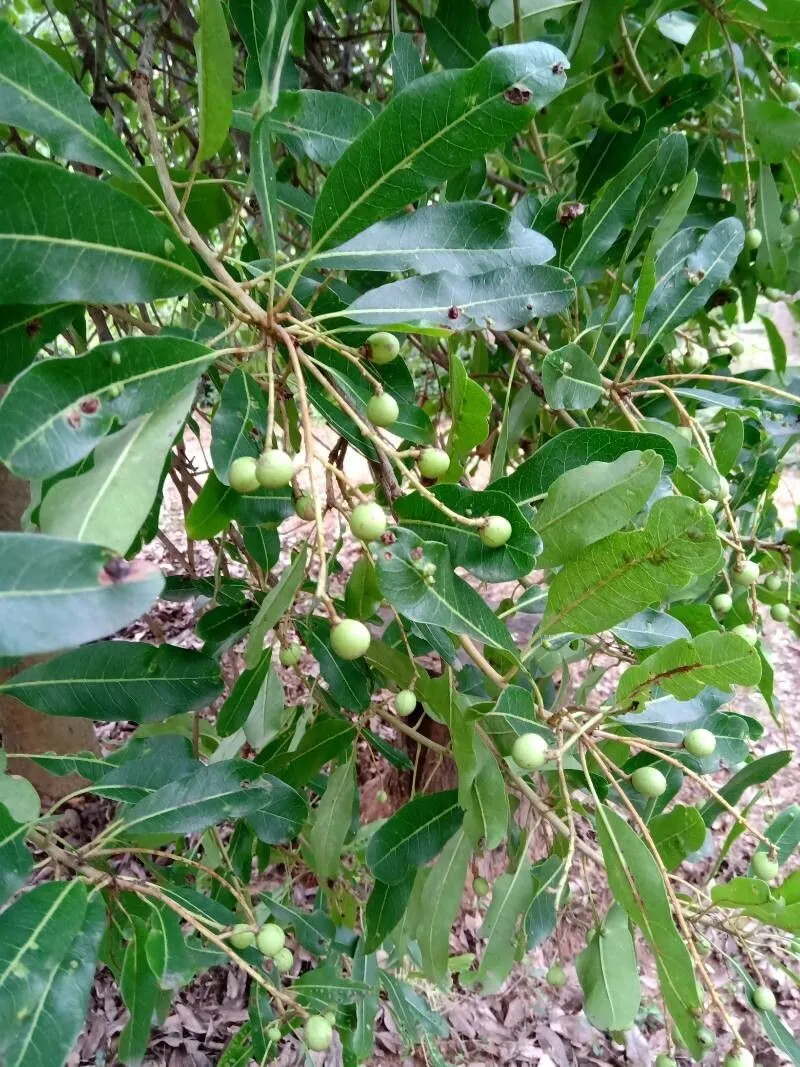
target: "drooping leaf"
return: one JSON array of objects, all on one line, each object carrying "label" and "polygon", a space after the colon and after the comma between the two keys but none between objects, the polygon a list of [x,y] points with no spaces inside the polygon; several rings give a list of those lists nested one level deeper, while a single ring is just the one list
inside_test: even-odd
[{"label": "drooping leaf", "polygon": [[285,782],[293,786],[301,786],[306,784],[318,770],[331,760],[339,757],[352,743],[355,733],[355,727],[347,719],[325,716],[317,718],[313,725],[307,730],[297,748],[292,752],[269,761],[266,766],[267,770],[279,776]]},{"label": "drooping leaf", "polygon": [[577,344],[569,344],[560,349],[548,353],[542,365],[542,383],[548,404],[555,409],[574,410],[591,409],[599,400],[603,394],[602,378],[598,369],[589,356]]},{"label": "drooping leaf", "polygon": [[270,114],[270,127],[273,134],[297,156],[305,156],[326,169],[332,167],[355,139],[365,131],[372,121],[372,115],[368,108],[355,99],[340,93],[326,92],[310,89],[285,91],[280,94],[276,106]]},{"label": "drooping leaf", "polygon": [[147,957],[148,926],[144,919],[134,913],[129,916],[131,936],[125,948],[119,983],[121,996],[129,1013],[129,1017],[120,1035],[118,1053],[121,1063],[135,1067],[143,1062],[148,1046],[158,994],[158,989],[156,977],[149,964]]},{"label": "drooping leaf", "polygon": [[489,50],[490,44],[481,26],[475,6],[468,0],[439,0],[434,16],[423,16],[422,23],[430,48],[444,68],[470,68]]},{"label": "drooping leaf", "polygon": [[480,985],[483,995],[489,995],[497,991],[510,973],[515,957],[521,919],[527,911],[534,896],[535,888],[529,864],[523,854],[515,872],[502,874],[493,884],[491,901],[479,934],[485,939],[480,958],[479,968],[471,980]]},{"label": "drooping leaf", "polygon": [[426,883],[429,905],[422,913],[416,929],[416,938],[420,948],[423,972],[428,980],[439,986],[445,985],[448,973],[449,943],[451,928],[459,910],[466,880],[468,865],[473,845],[463,830],[459,830],[445,846],[433,867]]},{"label": "drooping leaf", "polygon": [[592,932],[585,948],[576,958],[575,964],[578,977],[584,996],[583,1008],[590,1023],[601,1030],[626,1030],[632,1026],[640,1006],[641,992],[635,947],[626,912],[618,905],[613,905],[599,927]]},{"label": "drooping leaf", "polygon": [[458,481],[463,471],[463,462],[475,446],[485,440],[489,432],[488,416],[491,410],[491,399],[481,386],[469,377],[463,362],[457,353],[452,353],[449,361],[450,379],[447,401],[451,417],[451,425],[447,450],[451,458],[451,464],[443,479],[447,481]]},{"label": "drooping leaf", "polygon": [[266,431],[267,415],[267,404],[265,394],[253,377],[241,369],[236,369],[226,380],[218,406],[212,421],[211,455],[216,475],[223,484],[228,485],[228,471],[233,460],[242,456],[258,457],[263,448],[263,436]]},{"label": "drooping leaf", "polygon": [[0,384],[9,383],[33,361],[38,351],[69,325],[75,317],[78,309],[74,304],[64,303],[45,307],[26,305],[0,307]]},{"label": "drooping leaf", "polygon": [[325,791],[316,810],[313,824],[309,834],[309,845],[314,858],[314,869],[320,879],[333,879],[339,870],[341,852],[351,823],[356,786],[353,761],[351,757],[330,774]]},{"label": "drooping leaf", "polygon": [[405,880],[410,869],[422,866],[439,853],[445,844],[457,831],[462,821],[463,813],[457,802],[457,790],[427,794],[421,794],[398,809],[372,836],[367,851],[367,863],[375,878],[392,886]]},{"label": "drooping leaf", "polygon": [[676,869],[690,854],[699,850],[702,846],[706,836],[706,827],[697,808],[676,804],[669,811],[655,816],[649,823],[650,833],[666,868],[671,871]]},{"label": "drooping leaf", "polygon": [[217,717],[217,730],[221,737],[230,736],[243,727],[251,712],[258,695],[261,690],[271,666],[272,650],[267,649],[262,652],[261,657],[253,668],[247,668],[239,674],[230,693],[219,710]]},{"label": "drooping leaf", "polygon": [[301,584],[305,575],[307,552],[306,546],[302,545],[289,566],[284,571],[279,581],[269,592],[262,602],[250,628],[250,633],[245,654],[245,663],[251,670],[260,662],[266,636],[288,611]]},{"label": "drooping leaf", "polygon": [[32,856],[25,844],[27,826],[17,822],[12,818],[6,806],[0,801],[0,906],[4,905],[10,896],[17,891],[27,878],[33,866]]},{"label": "drooping leaf", "polygon": [[[779,771],[790,763],[792,756],[791,751],[776,751],[757,758],[743,767],[718,790],[721,797],[731,805],[735,805],[747,789],[754,785],[759,785],[768,781]],[[706,826],[710,828],[716,820],[726,809],[717,799],[709,798],[703,806],[700,812]]]},{"label": "drooping leaf", "polygon": [[222,146],[228,133],[232,117],[233,67],[233,49],[221,0],[199,0],[198,24],[199,28],[194,40],[195,51],[197,59],[197,78],[200,116],[198,160],[203,161],[215,155]]},{"label": "drooping leaf", "polygon": [[364,951],[374,952],[395,928],[403,917],[410,897],[417,871],[413,867],[402,882],[391,884],[376,880],[366,904],[364,922]]}]

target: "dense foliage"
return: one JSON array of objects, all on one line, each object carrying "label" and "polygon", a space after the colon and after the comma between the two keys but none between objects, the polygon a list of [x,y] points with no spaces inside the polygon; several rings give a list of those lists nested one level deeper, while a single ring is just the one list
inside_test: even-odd
[{"label": "dense foliage", "polygon": [[[588,903],[595,921],[575,962],[590,1023],[614,1034],[633,1026],[643,1004],[637,952],[651,951],[665,1015],[663,1067],[682,1049],[701,1060],[717,1028],[731,1067],[751,1063],[728,998],[744,989],[770,1043],[800,1064],[800,1049],[777,1011],[769,976],[792,973],[800,922],[800,872],[785,867],[800,837],[800,807],[773,808],[767,784],[792,756],[760,745],[764,722],[731,708],[736,686],[755,689],[765,717],[782,718],[760,629],[765,612],[797,634],[796,531],[782,528],[774,501],[783,459],[796,442],[800,392],[770,310],[799,288],[800,8],[793,0],[414,0],[396,5],[242,0],[154,3],[18,0],[0,35],[0,462],[32,488],[22,531],[0,533],[0,653],[19,668],[0,688],[44,714],[130,723],[126,743],[108,755],[37,756],[54,774],[81,773],[88,792],[115,802],[113,818],[90,843],[72,845],[24,779],[0,774],[0,1062],[17,1067],[63,1063],[81,1028],[96,966],[110,967],[131,1016],[119,1039],[119,1062],[139,1064],[174,992],[210,966],[230,961],[250,976],[250,1015],[220,1063],[268,1062],[288,1039],[321,1051],[340,1041],[345,1065],[368,1058],[382,1001],[407,1045],[421,1044],[434,1064],[447,1029],[417,981],[496,992],[515,964]],[[160,598],[193,604],[196,641],[108,639],[152,611]],[[471,895],[489,895],[475,958],[449,958],[450,927]],[[744,348],[736,330],[760,317],[772,355],[771,369],[732,369]],[[382,819],[363,818],[359,784],[378,777]],[[707,967],[709,951],[725,959],[733,984],[719,990]],[[159,517],[167,487],[182,506],[182,527]],[[556,947],[545,949],[554,986],[566,977]],[[296,883],[316,888],[313,908],[297,905]],[[124,860],[134,852],[148,874],[136,879]]]}]

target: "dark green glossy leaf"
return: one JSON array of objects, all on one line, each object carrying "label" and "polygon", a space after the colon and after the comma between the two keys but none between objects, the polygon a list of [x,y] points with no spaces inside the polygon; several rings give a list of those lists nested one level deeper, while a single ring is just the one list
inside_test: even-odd
[{"label": "dark green glossy leaf", "polygon": [[444,68],[467,68],[473,66],[490,49],[490,44],[481,27],[477,10],[471,0],[438,0],[435,15],[421,18],[430,49]]},{"label": "dark green glossy leaf", "polygon": [[372,952],[379,948],[383,941],[396,927],[405,913],[417,873],[416,869],[411,869],[404,880],[394,884],[387,883],[376,880],[365,907],[364,945],[365,951]]},{"label": "dark green glossy leaf", "polygon": [[280,95],[276,106],[270,114],[270,127],[273,134],[297,156],[305,156],[325,169],[332,167],[353,141],[369,127],[372,121],[372,115],[368,108],[355,99],[340,93],[305,89],[296,91],[284,91]]},{"label": "dark green glossy leaf", "polygon": [[247,816],[247,821],[258,839],[268,844],[280,844],[295,839],[308,815],[308,806],[304,796],[285,782],[267,773],[259,779],[259,785],[268,795],[259,808]]},{"label": "dark green glossy leaf", "polygon": [[392,55],[391,60],[394,90],[398,93],[409,84],[424,74],[423,68],[413,35],[409,33],[402,32],[392,34]]},{"label": "dark green glossy leaf", "polygon": [[439,986],[446,985],[448,974],[449,945],[452,926],[459,912],[467,876],[468,865],[472,854],[472,843],[464,831],[460,829],[445,846],[433,867],[426,882],[426,896],[429,903],[422,913],[416,929],[416,937],[421,953],[423,972],[428,980]]},{"label": "dark green glossy leaf", "polygon": [[325,791],[316,809],[313,824],[309,833],[308,841],[314,860],[314,870],[320,879],[334,879],[339,871],[341,853],[352,820],[356,789],[353,757],[352,756],[329,775]]},{"label": "dark green glossy leaf", "polygon": [[148,1047],[158,996],[157,982],[147,958],[148,927],[144,919],[136,915],[130,915],[131,937],[125,948],[119,982],[120,993],[130,1015],[120,1035],[118,1052],[120,1060],[123,1064],[137,1065],[142,1063]]},{"label": "dark green glossy leaf", "polygon": [[93,783],[93,793],[128,803],[134,803],[163,786],[198,769],[200,765],[193,753],[190,738],[172,734],[142,738],[133,738],[115,757],[119,762]]},{"label": "dark green glossy leaf", "polygon": [[[791,751],[777,751],[758,758],[747,764],[732,777],[718,790],[721,796],[731,805],[735,805],[747,789],[754,785],[759,785],[768,781],[779,771],[791,762],[792,755]],[[703,806],[700,813],[706,826],[710,828],[725,809],[717,800],[710,798]]]},{"label": "dark green glossy leaf", "polygon": [[367,984],[342,975],[333,963],[326,962],[322,966],[306,971],[292,982],[292,988],[298,997],[299,1002],[316,1012],[324,1011],[331,1005],[350,1004],[366,995],[371,990]]},{"label": "dark green glossy leaf", "polygon": [[38,351],[68,326],[75,317],[78,310],[77,305],[65,303],[47,307],[38,307],[26,305],[0,307],[0,384],[9,382],[33,361]]},{"label": "dark green glossy leaf", "polygon": [[230,126],[232,117],[233,65],[233,49],[221,0],[199,0],[198,13],[199,30],[193,39],[197,61],[197,79],[200,117],[199,134],[198,161],[206,160],[216,154],[224,142]]},{"label": "dark green glossy leaf", "polygon": [[676,869],[690,854],[699,850],[705,841],[706,833],[706,826],[697,808],[678,804],[672,807],[668,812],[657,815],[650,821],[649,827],[651,835],[666,868],[671,871]]},{"label": "dark green glossy leaf", "polygon": [[602,378],[598,369],[591,359],[578,345],[570,344],[562,348],[547,354],[542,366],[542,383],[548,404],[553,408],[568,410],[580,410],[591,409],[596,404],[603,394]]},{"label": "dark green glossy leaf", "polygon": [[367,851],[367,864],[377,879],[390,884],[397,884],[406,880],[410,868],[420,867],[436,856],[461,825],[463,813],[457,802],[457,790],[418,796],[397,810],[376,832],[371,839]]},{"label": "dark green glossy leaf", "polygon": [[250,375],[238,368],[226,380],[217,410],[212,421],[212,433],[211,454],[216,475],[223,484],[228,485],[228,471],[233,460],[242,456],[258,457],[263,448],[263,436],[266,432],[267,414],[267,404],[264,391]]},{"label": "dark green glossy leaf", "polygon": [[632,1026],[640,1006],[641,992],[635,946],[630,930],[628,917],[621,907],[613,905],[601,925],[591,933],[586,947],[577,957],[575,962],[577,974],[584,996],[583,1009],[590,1023],[601,1030],[626,1030]]},{"label": "dark green glossy leaf", "polygon": [[447,402],[451,417],[451,426],[447,449],[452,462],[443,480],[456,482],[462,475],[464,462],[476,445],[481,443],[487,438],[489,431],[488,418],[492,407],[491,399],[481,386],[469,377],[463,361],[457,353],[451,353],[449,363],[450,379]]},{"label": "dark green glossy leaf", "polygon": [[246,665],[252,669],[260,662],[265,640],[268,634],[288,611],[305,576],[307,553],[307,547],[303,544],[290,564],[283,572],[279,581],[266,595],[251,626],[245,657]]},{"label": "dark green glossy leaf", "polygon": [[16,822],[9,813],[5,805],[0,804],[0,906],[4,905],[8,899],[25,881],[30,873],[33,864],[32,857],[25,843],[27,826]]},{"label": "dark green glossy leaf", "polygon": [[373,686],[370,671],[361,660],[344,660],[333,652],[330,643],[330,624],[324,619],[317,617],[309,617],[309,624],[294,620],[298,635],[318,661],[321,675],[335,701],[342,707],[354,711],[363,711],[369,706]]},{"label": "dark green glossy leaf", "polygon": [[283,925],[292,927],[299,944],[316,956],[324,954],[336,935],[336,927],[330,916],[320,911],[308,913],[282,903],[265,894],[264,900],[274,918]]},{"label": "dark green glossy leaf", "polygon": [[319,717],[306,732],[297,748],[291,753],[281,756],[267,764],[267,770],[276,774],[288,784],[299,787],[307,784],[316,772],[331,760],[336,758],[350,746],[355,735],[355,728],[346,718]]},{"label": "dark green glossy leaf", "polygon": [[243,727],[249,716],[270,669],[272,657],[272,649],[265,649],[254,667],[242,671],[237,678],[230,693],[219,710],[217,717],[217,730],[221,737],[230,736]]},{"label": "dark green glossy leaf", "polygon": [[345,609],[347,617],[362,620],[369,619],[375,612],[382,600],[382,594],[378,585],[376,571],[372,561],[368,556],[363,556],[355,562],[345,589]]}]

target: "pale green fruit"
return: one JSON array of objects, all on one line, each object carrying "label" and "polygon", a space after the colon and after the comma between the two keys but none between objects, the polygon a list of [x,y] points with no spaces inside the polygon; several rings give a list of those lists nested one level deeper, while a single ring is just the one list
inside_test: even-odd
[{"label": "pale green fruit", "polygon": [[315,513],[314,502],[310,494],[303,493],[294,501],[294,508],[297,515],[305,521],[311,521],[315,519]]},{"label": "pale green fruit", "polygon": [[665,776],[656,768],[652,766],[636,768],[631,777],[631,785],[641,795],[651,798],[655,798],[661,795],[666,791],[667,783]]},{"label": "pale green fruit", "polygon": [[760,985],[753,990],[752,999],[753,1003],[756,1008],[761,1011],[775,1012],[777,1005],[776,999],[774,993],[766,985]]},{"label": "pale green fruit", "polygon": [[418,463],[419,470],[423,477],[431,479],[438,478],[445,474],[448,470],[450,466],[450,458],[447,452],[441,449],[431,447],[425,449],[420,456]]},{"label": "pale green fruit", "polygon": [[396,400],[388,393],[384,392],[372,396],[366,405],[366,416],[376,427],[387,428],[396,422],[399,416],[399,407]]},{"label": "pale green fruit", "polygon": [[260,486],[257,476],[257,461],[251,456],[242,456],[233,461],[229,470],[228,476],[230,487],[239,493],[251,493],[257,490]]},{"label": "pale green fruit", "polygon": [[335,653],[341,658],[347,660],[354,660],[363,656],[368,649],[371,641],[370,631],[362,622],[352,619],[345,619],[334,625],[331,631],[331,645]]},{"label": "pale green fruit", "polygon": [[267,1028],[266,1035],[269,1041],[276,1043],[281,1040],[282,1034],[280,1027],[276,1025],[273,1025]]},{"label": "pale green fruit", "polygon": [[375,364],[382,365],[392,362],[400,352],[400,340],[394,335],[383,330],[372,334],[368,337],[366,343],[368,347],[370,357]]},{"label": "pale green fruit", "polygon": [[416,696],[412,690],[406,689],[397,693],[394,700],[394,705],[397,715],[404,717],[412,713],[416,707],[417,701]]},{"label": "pale green fruit", "polygon": [[656,1057],[655,1063],[655,1067],[677,1067],[676,1060],[663,1052]]},{"label": "pale green fruit", "polygon": [[783,93],[786,99],[792,102],[800,100],[800,85],[795,81],[787,81],[783,87]]},{"label": "pale green fruit", "polygon": [[331,1046],[333,1031],[331,1025],[325,1017],[317,1015],[309,1017],[306,1021],[304,1027],[304,1040],[309,1049],[313,1051],[325,1051]]},{"label": "pale green fruit", "polygon": [[504,545],[510,538],[512,531],[511,523],[503,516],[494,515],[489,517],[487,523],[480,528],[480,539],[489,547],[495,548]]},{"label": "pale green fruit", "polygon": [[763,239],[763,235],[760,229],[754,227],[747,230],[745,236],[745,247],[749,250],[755,250],[759,248]]},{"label": "pale green fruit", "polygon": [[795,207],[790,207],[786,213],[786,221],[788,225],[793,225],[800,221],[800,211]]},{"label": "pale green fruit", "polygon": [[302,657],[302,647],[297,641],[281,648],[279,655],[280,664],[286,667],[291,667],[299,663]]},{"label": "pale green fruit", "polygon": [[275,966],[279,973],[286,973],[290,971],[293,965],[294,958],[292,952],[287,948],[283,946],[275,955],[273,961]]},{"label": "pale green fruit", "polygon": [[770,591],[774,592],[779,590],[782,586],[782,580],[780,576],[776,574],[770,574],[766,576],[764,583],[766,588]]},{"label": "pale green fruit", "polygon": [[729,1054],[724,1061],[724,1067],[754,1067],[754,1058],[752,1053],[747,1048],[741,1047],[739,1049]]},{"label": "pale green fruit", "polygon": [[699,758],[703,758],[709,756],[715,751],[716,745],[716,736],[710,731],[703,728],[697,728],[688,732],[684,739],[683,744],[687,751],[692,755]]},{"label": "pale green fruit", "polygon": [[741,564],[734,567],[731,576],[733,583],[740,586],[749,586],[756,582],[760,575],[760,569],[758,564],[751,560],[745,560]]},{"label": "pale green fruit", "polygon": [[764,291],[766,298],[773,302],[781,300],[783,296],[782,290],[775,287],[766,287]]},{"label": "pale green fruit", "polygon": [[259,484],[264,488],[273,489],[284,487],[290,483],[294,474],[294,467],[292,459],[286,452],[280,449],[266,449],[256,462],[256,473]]},{"label": "pale green fruit", "polygon": [[350,529],[354,536],[364,541],[373,541],[378,539],[385,533],[387,525],[386,514],[379,504],[373,502],[360,504],[355,507],[350,517]]},{"label": "pale green fruit", "polygon": [[255,933],[248,924],[237,924],[233,929],[229,938],[230,944],[235,948],[242,950],[251,947],[255,941]]},{"label": "pale green fruit", "polygon": [[706,365],[708,361],[707,357],[704,353],[697,351],[692,351],[684,360],[684,367],[688,370],[697,372],[703,369]]},{"label": "pale green fruit", "polygon": [[707,1026],[699,1026],[696,1033],[698,1042],[706,1048],[711,1048],[715,1043],[715,1034]]},{"label": "pale green fruit", "polygon": [[733,605],[732,597],[726,593],[721,593],[714,596],[711,603],[713,610],[718,614],[727,614],[731,609]]},{"label": "pale green fruit", "polygon": [[777,860],[772,859],[766,851],[758,851],[753,855],[751,864],[754,875],[763,880],[769,882],[776,878],[780,870],[780,866]]},{"label": "pale green fruit", "polygon": [[736,357],[740,356],[744,353],[745,349],[744,345],[741,341],[737,340],[730,344],[729,349],[731,355]]},{"label": "pale green fruit", "polygon": [[724,502],[730,498],[730,489],[728,480],[724,477],[720,476],[714,495],[719,502]]},{"label": "pale green fruit", "polygon": [[531,732],[520,735],[516,738],[512,746],[511,755],[515,763],[524,770],[535,770],[539,768],[545,763],[548,745],[545,739],[537,733]]},{"label": "pale green fruit", "polygon": [[744,639],[749,645],[754,646],[758,643],[759,637],[758,632],[754,627],[744,624],[740,624],[733,627],[731,632]]},{"label": "pale green fruit", "polygon": [[790,609],[788,605],[784,603],[773,604],[770,610],[770,614],[773,620],[781,622],[787,621],[790,616]]},{"label": "pale green fruit", "polygon": [[545,976],[547,983],[556,988],[563,988],[567,983],[567,975],[562,965],[557,963],[550,966]]},{"label": "pale green fruit", "polygon": [[473,880],[472,887],[476,897],[481,898],[487,896],[490,890],[489,882],[482,876],[478,875]]},{"label": "pale green fruit", "polygon": [[387,803],[388,799],[388,794],[383,790],[381,790],[376,793],[376,803],[383,804]]},{"label": "pale green fruit", "polygon": [[266,923],[258,932],[256,936],[256,946],[263,955],[273,959],[284,946],[285,940],[285,934],[281,927],[274,923]]}]

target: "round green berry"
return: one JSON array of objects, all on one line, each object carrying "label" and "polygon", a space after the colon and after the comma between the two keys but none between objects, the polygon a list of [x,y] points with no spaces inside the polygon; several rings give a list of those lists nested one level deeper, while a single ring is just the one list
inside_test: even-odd
[{"label": "round green berry", "polygon": [[281,1028],[277,1025],[272,1025],[266,1030],[266,1035],[269,1041],[275,1043],[280,1042],[282,1035]]},{"label": "round green berry", "polygon": [[399,407],[396,400],[388,393],[384,392],[372,396],[366,405],[366,416],[376,427],[387,428],[396,422],[399,416]]},{"label": "round green berry", "polygon": [[774,592],[778,591],[782,586],[783,582],[780,576],[774,573],[766,576],[764,583],[765,586],[769,591]]},{"label": "round green berry", "polygon": [[336,1014],[331,1010],[329,1010],[324,1013],[324,1017],[332,1027],[336,1025]]},{"label": "round green berry", "polygon": [[298,664],[302,657],[303,648],[298,642],[293,642],[280,649],[279,658],[281,664],[285,667],[292,667]]},{"label": "round green berry", "polygon": [[732,1052],[725,1058],[723,1067],[754,1067],[754,1058],[751,1052],[746,1048],[740,1047]]},{"label": "round green berry", "polygon": [[378,503],[361,503],[355,507],[350,517],[350,529],[354,536],[364,541],[373,541],[378,539],[385,533],[387,525],[386,514]]},{"label": "round green berry", "polygon": [[764,291],[765,297],[771,301],[775,302],[781,300],[783,296],[783,291],[775,287],[766,287]]},{"label": "round green berry", "polygon": [[777,860],[771,858],[769,854],[762,850],[755,853],[752,858],[751,864],[754,875],[764,881],[769,882],[776,878],[780,870],[780,866]]},{"label": "round green berry", "polygon": [[687,370],[697,372],[701,370],[706,366],[708,359],[705,353],[695,350],[687,355],[684,360],[684,366]]},{"label": "round green berry", "polygon": [[354,660],[363,656],[369,648],[371,640],[370,630],[361,622],[353,619],[345,619],[334,625],[331,631],[331,645],[335,653],[341,658],[347,660]]},{"label": "round green berry", "polygon": [[236,924],[233,928],[229,939],[230,943],[234,948],[242,950],[251,947],[255,941],[255,933],[248,924]]},{"label": "round green berry", "polygon": [[745,349],[744,345],[741,341],[737,340],[730,344],[729,349],[731,355],[736,357],[740,356],[744,353]]},{"label": "round green berry", "polygon": [[770,614],[773,620],[780,622],[784,622],[788,620],[790,616],[790,609],[788,605],[784,603],[776,603],[770,607]]},{"label": "round green berry", "polygon": [[404,717],[412,713],[416,707],[417,701],[415,693],[409,689],[404,689],[397,693],[394,700],[395,711],[399,716]]},{"label": "round green berry", "polygon": [[294,500],[294,510],[298,517],[305,521],[313,521],[315,518],[315,511],[314,502],[310,494],[303,493]]},{"label": "round green berry", "polygon": [[382,804],[387,803],[388,799],[388,794],[383,790],[379,790],[376,794],[375,798],[377,803]]},{"label": "round green berry", "polygon": [[281,950],[284,946],[285,942],[285,935],[283,929],[276,924],[270,922],[261,927],[256,936],[256,946],[263,955],[270,958],[274,958]]},{"label": "round green berry", "polygon": [[504,516],[492,515],[488,519],[485,525],[480,528],[480,538],[488,547],[495,548],[504,545],[510,538],[512,531],[511,523]]},{"label": "round green berry", "polygon": [[731,577],[734,584],[741,586],[749,586],[756,582],[760,575],[760,569],[758,564],[751,560],[744,560],[733,568]]},{"label": "round green berry", "polygon": [[753,992],[752,997],[753,1005],[760,1011],[775,1012],[777,1005],[775,996],[771,989],[764,985],[759,985]]},{"label": "round green berry", "polygon": [[257,476],[257,462],[253,457],[243,456],[234,460],[229,469],[228,478],[230,486],[234,491],[242,494],[255,492],[261,486]]},{"label": "round green berry", "polygon": [[275,955],[273,959],[274,964],[279,973],[283,974],[289,972],[293,966],[294,958],[292,952],[286,947],[282,947]]},{"label": "round green berry", "polygon": [[478,898],[482,898],[488,895],[490,888],[488,881],[482,876],[478,875],[474,877],[472,884],[473,891]]},{"label": "round green berry", "polygon": [[693,756],[700,758],[708,757],[715,751],[716,745],[716,736],[710,731],[703,728],[697,728],[688,732],[684,738],[683,744],[686,750]]},{"label": "round green berry", "polygon": [[304,1027],[304,1040],[309,1049],[313,1051],[325,1051],[331,1046],[333,1031],[330,1023],[322,1016],[317,1015],[307,1018]]},{"label": "round green berry", "polygon": [[718,614],[727,614],[731,609],[733,605],[732,597],[726,593],[721,593],[714,596],[711,603],[713,610]]},{"label": "round green berry", "polygon": [[651,798],[655,798],[663,794],[667,788],[667,781],[664,775],[656,768],[652,766],[636,768],[631,777],[631,785],[641,795]]},{"label": "round green berry", "polygon": [[699,1043],[706,1048],[711,1048],[715,1043],[716,1038],[714,1032],[706,1026],[699,1026],[696,1032],[696,1036]]},{"label": "round green berry", "polygon": [[800,83],[791,80],[784,83],[783,90],[784,97],[790,102],[794,102],[800,100]]},{"label": "round green berry", "polygon": [[786,216],[786,221],[788,225],[795,225],[800,219],[800,212],[796,207],[792,206],[787,209]]},{"label": "round green berry", "polygon": [[763,238],[761,230],[756,227],[752,227],[746,231],[745,238],[745,247],[749,250],[757,250],[761,245]]},{"label": "round green berry", "polygon": [[366,342],[368,349],[369,355],[373,362],[379,365],[383,365],[392,362],[400,352],[400,340],[393,334],[381,330],[370,335]]},{"label": "round green berry", "polygon": [[556,988],[563,988],[567,982],[567,975],[563,967],[560,963],[554,963],[548,970],[545,977],[548,984]]},{"label": "round green berry", "polygon": [[256,473],[259,484],[264,488],[271,489],[282,488],[290,483],[294,474],[294,465],[291,457],[284,451],[280,449],[266,449],[256,462]]},{"label": "round green berry", "polygon": [[731,632],[744,639],[749,645],[754,646],[758,643],[759,637],[758,631],[754,627],[744,624],[740,624],[733,627]]},{"label": "round green berry", "polygon": [[660,1053],[656,1058],[655,1063],[655,1067],[677,1067],[676,1060],[665,1053]]},{"label": "round green berry", "polygon": [[545,739],[539,734],[532,732],[528,732],[517,737],[512,745],[511,756],[515,763],[524,770],[535,770],[539,768],[545,763],[548,745]]},{"label": "round green berry", "polygon": [[419,470],[423,477],[430,479],[439,478],[447,472],[450,466],[450,458],[447,452],[442,449],[430,447],[423,450],[418,462]]}]

